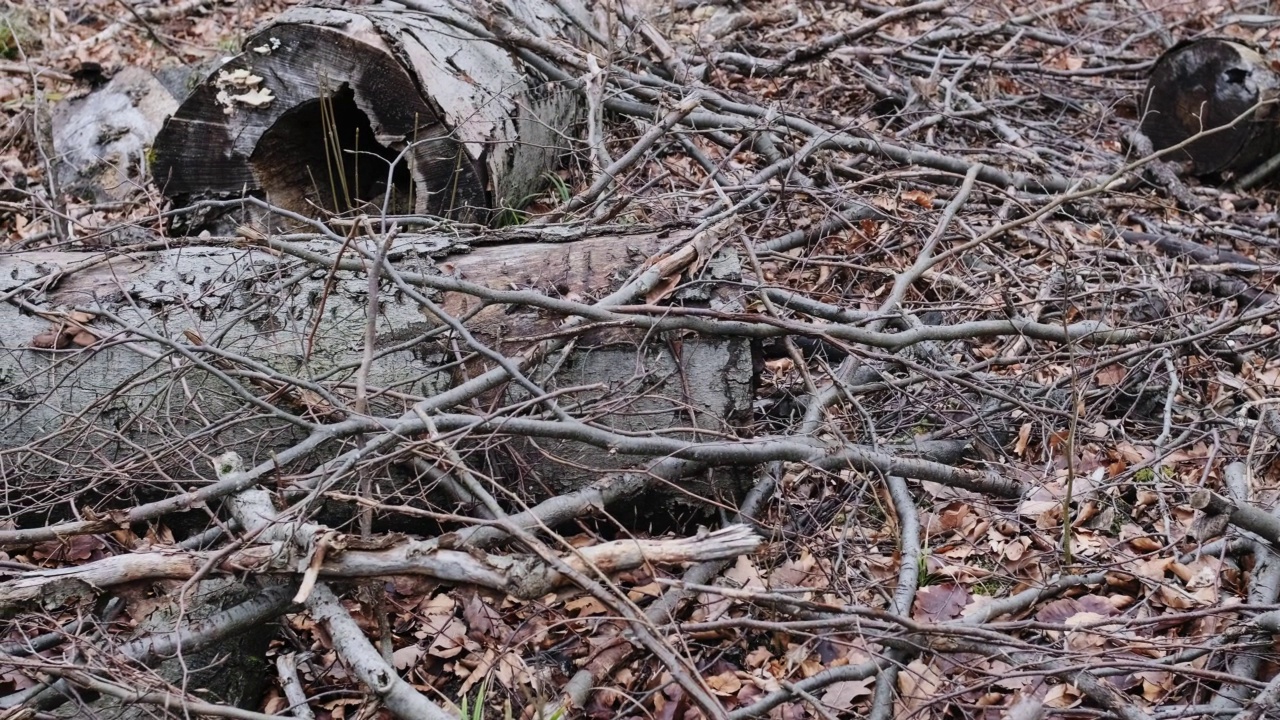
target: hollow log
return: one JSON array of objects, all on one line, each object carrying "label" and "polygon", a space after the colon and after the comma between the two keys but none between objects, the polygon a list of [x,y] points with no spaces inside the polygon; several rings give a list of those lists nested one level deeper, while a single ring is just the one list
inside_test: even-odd
[{"label": "hollow log", "polygon": [[[1250,110],[1261,102],[1276,100],[1280,95],[1280,78],[1262,54],[1238,42],[1219,39],[1202,39],[1181,44],[1166,52],[1156,63],[1143,96],[1141,127],[1157,151],[1172,147],[1206,130],[1222,128],[1197,139],[1170,155],[1169,160],[1189,162],[1192,173],[1200,175],[1229,171],[1243,173],[1257,166],[1280,151],[1280,111],[1273,102]],[[1247,113],[1251,114],[1231,127],[1224,127]]]},{"label": "hollow log", "polygon": [[[539,192],[566,149],[580,111],[578,96],[570,90],[543,80],[503,47],[470,34],[467,8],[440,2],[440,8],[427,13],[392,4],[353,8],[301,7],[288,10],[245,40],[243,51],[217,68],[187,97],[155,138],[152,171],[159,188],[179,206],[198,199],[235,197],[248,193],[307,216],[350,211],[366,204],[400,214],[423,213],[484,222],[496,210],[515,208]],[[548,0],[513,0],[494,4],[532,23],[546,37],[572,37],[571,3]]]}]

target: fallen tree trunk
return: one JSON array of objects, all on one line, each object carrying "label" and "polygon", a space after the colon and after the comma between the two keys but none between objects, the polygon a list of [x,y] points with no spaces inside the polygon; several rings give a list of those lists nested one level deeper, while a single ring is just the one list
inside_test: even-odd
[{"label": "fallen tree trunk", "polygon": [[[507,50],[485,40],[472,15],[484,11],[444,3],[426,13],[394,5],[347,8],[299,7],[286,12],[245,40],[242,52],[222,65],[198,85],[156,137],[152,167],[157,184],[179,206],[198,199],[253,195],[305,215],[346,212],[367,204],[396,213],[426,213],[484,222],[494,209],[518,208],[545,185],[547,173],[567,150],[579,112],[579,96],[558,84],[544,81]],[[522,0],[497,4],[541,30],[544,37],[572,37],[571,3]]]},{"label": "fallen tree trunk", "polygon": [[[371,415],[395,418],[420,399],[435,396],[495,366],[492,358],[476,352],[440,318],[386,280],[389,274],[447,287],[462,280],[476,288],[524,289],[530,297],[585,296],[615,287],[634,266],[680,235],[644,234],[590,237],[567,242],[516,242],[474,248],[454,235],[401,235],[386,261],[372,337],[367,335],[370,284],[365,272],[318,264],[257,248],[199,245],[96,254],[30,251],[0,261],[0,313],[7,335],[0,357],[4,396],[0,444],[9,496],[0,499],[5,515],[26,524],[74,498],[77,506],[95,506],[103,496],[170,491],[172,481],[200,479],[208,456],[235,449],[258,463],[356,411],[362,381]],[[689,339],[672,346],[660,334],[604,328],[577,334],[576,350],[529,371],[542,387],[581,417],[631,433],[695,426],[723,434],[750,417],[752,362],[746,339]],[[557,441],[540,448],[517,446],[473,459],[482,467],[501,468],[509,484],[529,483],[533,494],[557,493],[595,480],[594,468],[624,467],[635,461],[576,442]],[[468,331],[477,343],[514,357],[562,320],[547,311],[421,287],[422,293],[436,297],[444,317],[468,316]],[[382,475],[374,490],[383,499],[412,497],[422,486]],[[306,472],[345,448],[337,437],[284,472]],[[485,405],[523,402],[530,393],[496,387],[480,398]],[[102,466],[131,467],[129,478],[86,480],[81,468]],[[333,243],[295,244],[333,262]],[[373,355],[361,380],[366,336],[372,338]],[[689,489],[706,494],[712,489],[695,484]]]}]

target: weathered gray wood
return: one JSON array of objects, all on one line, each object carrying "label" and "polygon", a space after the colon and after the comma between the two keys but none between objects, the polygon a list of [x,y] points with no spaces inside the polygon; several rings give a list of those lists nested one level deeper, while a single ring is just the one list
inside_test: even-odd
[{"label": "weathered gray wood", "polygon": [[[394,5],[342,9],[308,7],[290,9],[247,39],[242,52],[225,63],[196,88],[156,137],[153,171],[160,188],[177,202],[252,193],[285,208],[313,216],[318,209],[342,213],[365,201],[381,207],[390,182],[392,211],[440,214],[471,220],[486,220],[491,209],[518,207],[545,185],[545,174],[565,151],[579,107],[574,92],[541,81],[503,48],[472,36],[448,20],[466,20],[464,12],[444,3],[430,14]],[[546,36],[563,36],[571,26],[555,3],[520,0],[521,14],[531,12]],[[401,151],[407,157],[389,172]]]},{"label": "weathered gray wood", "polygon": [[52,137],[56,153],[52,164],[60,191],[91,199],[123,199],[140,191],[143,187],[140,169],[146,166],[147,150],[166,118],[178,108],[178,102],[158,79],[142,68],[128,67],[117,73],[106,86],[92,93],[56,105],[52,117]]},{"label": "weathered gray wood", "polygon": [[[180,657],[146,658],[144,663],[153,667],[158,676],[175,685],[198,688],[202,699],[245,709],[259,707],[269,679],[266,650],[277,633],[277,624],[264,622],[251,630],[244,629],[198,649],[190,642]],[[208,622],[226,618],[221,613],[255,597],[261,598],[264,588],[253,579],[215,577],[201,581],[184,596],[179,594],[183,581],[160,581],[152,584],[149,593],[126,591],[122,593],[129,617],[136,619],[132,643],[155,642],[175,633],[208,632]],[[90,704],[89,712],[81,702],[68,702],[52,712],[55,717],[82,718],[95,715],[120,720],[154,720],[158,715],[156,707],[128,702],[109,696],[100,696]],[[97,594],[86,587],[86,596],[92,597]]]},{"label": "weathered gray wood", "polygon": [[[145,339],[139,329],[190,348],[187,331],[280,373],[321,383],[350,401],[365,333],[368,283],[363,274],[340,270],[329,287],[328,272],[257,248],[203,246],[131,253],[71,272],[47,287],[57,270],[81,266],[92,254],[33,251],[0,258],[0,294],[15,293],[28,307],[0,303],[0,456],[0,479],[14,494],[0,498],[0,511],[15,518],[35,507],[86,503],[109,486],[84,484],[81,469],[116,462],[130,468],[130,490],[203,476],[212,456],[230,449],[257,463],[299,440],[302,431],[260,410],[245,411],[246,404],[223,382],[161,342]],[[698,426],[727,433],[750,413],[752,369],[748,344],[741,340],[684,340],[676,357],[661,335],[615,333],[591,336],[549,376],[545,368],[533,374],[548,390],[600,383],[602,388],[563,396],[561,402],[573,412],[598,402],[591,418],[627,430]],[[616,287],[636,264],[676,238],[650,233],[553,244],[539,243],[479,247],[467,253],[453,236],[403,235],[394,252],[396,266],[405,272],[454,274],[475,283],[502,289],[517,287],[588,297]],[[456,359],[454,341],[411,342],[439,323],[384,281],[377,324],[378,357],[369,376],[373,413],[394,417],[408,409],[412,396],[430,396],[490,366],[480,360],[442,370]],[[518,353],[522,339],[544,332],[560,320],[535,310],[495,306],[469,323],[478,337],[506,354]],[[86,324],[100,338],[87,347],[36,348],[32,341],[57,329],[59,313],[76,308],[116,315],[124,326],[100,316]],[[564,469],[531,452],[516,464],[531,483],[559,490],[596,478],[591,472]],[[237,377],[238,387],[287,410],[327,422],[326,408],[300,392],[275,392],[251,378]],[[611,467],[634,462],[579,445],[556,445],[558,454],[588,466]],[[462,313],[472,300],[446,292],[439,302]],[[333,254],[333,244],[316,242],[315,251]],[[226,371],[251,370],[233,363]]]}]

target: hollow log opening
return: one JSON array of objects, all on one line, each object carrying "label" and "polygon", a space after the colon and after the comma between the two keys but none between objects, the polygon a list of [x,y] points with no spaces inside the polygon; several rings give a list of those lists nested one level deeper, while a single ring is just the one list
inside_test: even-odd
[{"label": "hollow log opening", "polygon": [[368,116],[360,110],[349,85],[343,84],[335,94],[301,104],[283,115],[265,132],[248,160],[268,200],[284,207],[318,207],[334,214],[358,209],[366,202],[381,210],[385,198],[389,172],[392,186],[388,212],[409,213],[414,211],[413,181],[405,158],[397,162],[398,152],[378,143]]},{"label": "hollow log opening", "polygon": [[[350,211],[367,202],[381,208],[389,164],[401,151],[409,149],[393,176],[393,213],[425,213],[473,222],[486,221],[491,205],[489,172],[480,156],[468,154],[459,130],[447,123],[433,95],[425,94],[417,78],[429,71],[412,74],[366,19],[332,8],[297,8],[298,21],[271,26],[246,40],[246,50],[223,64],[196,87],[156,136],[152,165],[157,184],[176,205],[250,194],[307,217]],[[275,230],[291,227],[277,218],[245,216],[230,208],[221,214],[209,213],[194,217],[181,231],[213,227],[224,233],[243,222],[258,222]],[[456,118],[473,117],[455,110]]]}]

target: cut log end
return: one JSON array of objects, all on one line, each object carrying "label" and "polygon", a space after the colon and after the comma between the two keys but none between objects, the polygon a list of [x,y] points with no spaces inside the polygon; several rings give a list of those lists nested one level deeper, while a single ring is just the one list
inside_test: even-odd
[{"label": "cut log end", "polygon": [[345,83],[333,96],[303,104],[282,117],[264,133],[249,159],[249,165],[265,196],[283,207],[294,209],[314,206],[331,213],[346,212],[367,203],[380,207],[386,202],[390,213],[411,213],[419,210],[415,201],[415,184],[405,162],[397,162],[397,150],[377,142],[369,117],[355,104],[353,91]]},{"label": "cut log end", "polygon": [[1232,127],[1225,127],[1248,112],[1261,101],[1276,99],[1280,80],[1262,55],[1248,47],[1235,42],[1217,39],[1202,39],[1177,46],[1163,55],[1156,64],[1143,96],[1142,128],[1156,150],[1166,149],[1183,142],[1206,130],[1221,129],[1198,138],[1173,154],[1169,159],[1190,162],[1193,173],[1200,175],[1228,171],[1244,172],[1260,164],[1280,149],[1280,134],[1276,128],[1277,113],[1272,105],[1264,105]]},{"label": "cut log end", "polygon": [[387,49],[330,28],[307,24],[289,24],[272,27],[246,41],[246,52],[227,62],[193,92],[157,136],[153,169],[166,195],[184,200],[256,193],[283,208],[310,215],[316,211],[347,212],[369,202],[380,208],[389,196],[393,211],[473,217],[467,209],[487,206],[482,168],[464,157],[460,144],[452,139],[407,72]]}]

